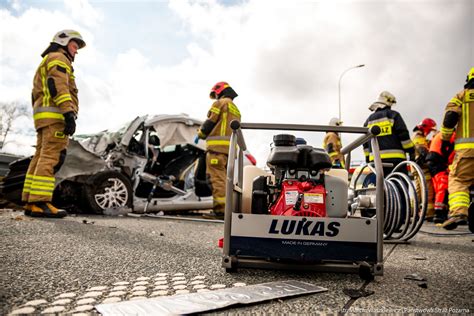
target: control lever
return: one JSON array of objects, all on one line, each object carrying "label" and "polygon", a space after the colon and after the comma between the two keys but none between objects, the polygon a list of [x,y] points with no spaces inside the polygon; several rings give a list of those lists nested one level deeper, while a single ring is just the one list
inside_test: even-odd
[{"label": "control lever", "polygon": [[301,192],[298,196],[297,200],[293,208],[293,210],[298,211],[300,210],[303,198],[304,195]]}]

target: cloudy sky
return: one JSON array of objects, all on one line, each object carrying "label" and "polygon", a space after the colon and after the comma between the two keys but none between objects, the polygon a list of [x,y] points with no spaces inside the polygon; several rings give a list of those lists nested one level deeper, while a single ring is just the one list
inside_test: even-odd
[{"label": "cloudy sky", "polygon": [[[367,108],[384,89],[397,96],[398,103],[394,109],[401,113],[410,129],[425,117],[431,117],[440,124],[444,107],[451,97],[461,89],[469,69],[474,66],[474,0],[364,0],[356,1],[240,0],[236,1],[208,0],[133,1],[83,0],[44,1],[0,0],[0,102],[16,101],[29,102],[33,75],[41,59],[40,55],[56,32],[62,29],[75,29],[81,32],[88,46],[79,52],[74,64],[80,101],[77,133],[96,132],[129,120],[137,115],[185,113],[203,120],[212,101],[207,97],[213,84],[219,81],[228,81],[240,96],[234,101],[242,112],[242,121],[311,124],[327,124],[330,119],[338,115],[338,84],[341,74],[350,67],[361,64],[366,66],[347,71],[341,81],[341,98],[342,118],[346,126],[361,126],[370,113]],[[21,153],[31,152],[34,136],[32,120],[24,118],[16,122],[15,142],[7,144],[5,151]],[[267,155],[272,133],[246,132],[248,146],[262,165]],[[323,134],[298,133],[315,146],[320,146]],[[353,135],[343,135],[344,144],[353,139]],[[356,158],[362,158],[362,150],[358,150]]]}]

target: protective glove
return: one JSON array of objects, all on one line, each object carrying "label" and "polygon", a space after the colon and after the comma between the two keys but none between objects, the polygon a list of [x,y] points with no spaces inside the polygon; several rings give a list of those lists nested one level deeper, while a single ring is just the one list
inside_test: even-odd
[{"label": "protective glove", "polygon": [[74,112],[71,111],[63,114],[65,120],[65,124],[64,133],[66,135],[72,136],[75,132],[76,129],[75,116]]},{"label": "protective glove", "polygon": [[200,138],[198,138],[200,137],[196,135],[194,139],[194,143],[197,144],[198,144]]},{"label": "protective glove", "polygon": [[448,158],[453,149],[453,144],[448,140],[442,140],[441,147],[441,152],[444,158]]},{"label": "protective glove", "polygon": [[342,166],[340,160],[335,160],[333,164],[333,168],[342,168]]},{"label": "protective glove", "polygon": [[421,166],[425,164],[426,154],[427,156],[427,151],[425,150],[420,150],[420,152],[418,156],[415,160],[416,163]]}]

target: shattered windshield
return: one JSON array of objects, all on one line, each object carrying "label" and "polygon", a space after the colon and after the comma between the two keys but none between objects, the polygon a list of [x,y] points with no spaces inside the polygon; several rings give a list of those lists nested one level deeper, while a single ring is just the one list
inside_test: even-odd
[{"label": "shattered windshield", "polygon": [[85,134],[75,135],[74,138],[76,140],[87,150],[91,152],[101,156],[107,153],[111,149],[115,147],[120,141],[122,137],[134,120],[125,123],[97,133],[91,134]]},{"label": "shattered windshield", "polygon": [[76,134],[72,137],[76,140],[79,141],[92,137],[99,135],[106,134],[114,134],[118,136],[122,136],[129,126],[133,121],[132,119],[132,121],[128,121],[124,124],[116,125],[116,126],[96,133],[84,134]]}]

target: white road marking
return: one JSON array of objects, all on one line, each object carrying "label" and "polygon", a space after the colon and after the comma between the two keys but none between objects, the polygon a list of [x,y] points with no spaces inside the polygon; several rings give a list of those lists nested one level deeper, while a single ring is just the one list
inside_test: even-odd
[{"label": "white road marking", "polygon": [[43,304],[47,304],[49,302],[43,299],[36,299],[38,300],[33,300],[28,302],[23,305],[26,306],[38,306]]},{"label": "white road marking", "polygon": [[83,298],[85,299],[81,299],[76,302],[77,305],[88,305],[92,304],[96,302],[96,299],[94,298]]},{"label": "white road marking", "polygon": [[19,309],[14,310],[8,315],[18,315],[31,314],[35,312],[36,311],[35,307],[29,306],[28,307],[24,307]]},{"label": "white road marking", "polygon": [[72,302],[72,299],[68,298],[63,298],[65,299],[60,299],[55,301],[50,304],[52,305],[64,305],[68,304]]},{"label": "white road marking", "polygon": [[143,276],[136,278],[133,282],[123,281],[115,282],[108,286],[104,285],[91,287],[82,292],[65,292],[52,298],[38,299],[29,301],[23,305],[18,309],[11,311],[11,315],[48,313],[49,314],[59,313],[62,314],[81,313],[87,315],[93,310],[93,306],[98,304],[119,302],[125,300],[132,300],[145,299],[153,297],[171,295],[182,294],[194,292],[207,292],[213,289],[220,289],[233,286],[233,287],[244,286],[247,284],[241,282],[237,282],[232,284],[207,284],[208,276],[198,275],[193,277],[187,276],[183,273],[158,273],[152,277]]},{"label": "white road marking", "polygon": [[63,293],[57,296],[56,299],[71,298],[73,298],[77,296],[77,294],[73,292],[68,292],[70,293]]},{"label": "white road marking", "polygon": [[51,314],[58,313],[65,311],[67,309],[63,306],[55,306],[47,308],[41,313],[44,314],[48,314],[53,313]]}]

